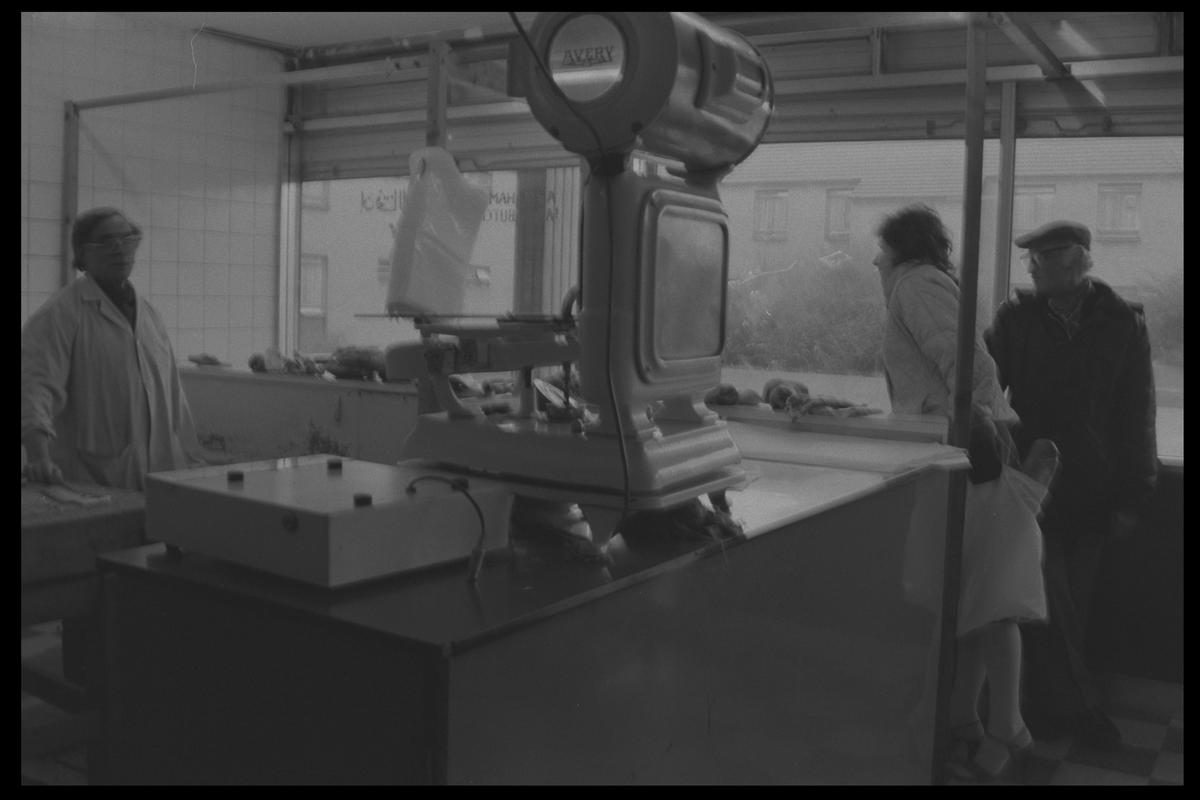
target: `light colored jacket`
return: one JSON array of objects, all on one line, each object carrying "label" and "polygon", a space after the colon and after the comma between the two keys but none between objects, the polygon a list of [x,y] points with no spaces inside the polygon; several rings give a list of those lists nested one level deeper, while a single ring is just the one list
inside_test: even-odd
[{"label": "light colored jacket", "polygon": [[[882,279],[887,317],[883,346],[884,368],[893,411],[897,413],[951,415],[953,410],[959,299],[959,287],[946,273],[929,264],[906,262],[892,268]],[[998,380],[996,366],[985,347],[981,334],[977,332],[975,339],[972,402],[988,412],[993,420],[1014,422],[1018,418],[1005,397]]]},{"label": "light colored jacket", "polygon": [[137,297],[136,332],[104,291],[86,274],[55,293],[23,326],[21,350],[21,410],[22,436],[37,429],[50,437],[50,453],[66,479],[125,489],[144,490],[146,472],[184,468],[200,463],[200,450],[167,332],[159,315],[141,296]]}]

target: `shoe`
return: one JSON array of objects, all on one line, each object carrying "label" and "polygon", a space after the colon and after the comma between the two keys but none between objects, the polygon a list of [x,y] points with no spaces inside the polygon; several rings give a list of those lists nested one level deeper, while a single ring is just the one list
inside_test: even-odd
[{"label": "shoe", "polygon": [[1111,752],[1120,750],[1122,742],[1121,732],[1108,716],[1099,708],[1092,708],[1074,715],[1071,721],[1071,734],[1079,741],[1095,749]]},{"label": "shoe", "polygon": [[1070,720],[1065,717],[1049,715],[1027,709],[1021,712],[1026,726],[1036,741],[1053,741],[1065,738],[1070,735]]},{"label": "shoe", "polygon": [[1066,721],[1061,717],[1056,717],[1028,714],[1028,712],[1021,712],[1025,719],[1025,727],[1029,729],[1035,740],[1042,741],[1055,741],[1059,739],[1066,739],[1070,733]]},{"label": "shoe", "polygon": [[1023,727],[1016,735],[1007,741],[1003,741],[990,734],[986,734],[970,764],[977,779],[983,782],[992,782],[1019,772],[1023,769],[1024,763],[1033,747],[1033,738],[1029,730]]},{"label": "shoe", "polygon": [[962,725],[951,727],[948,732],[947,761],[947,773],[958,780],[967,781],[975,781],[976,777],[971,765],[985,737],[985,731],[980,721],[976,720]]}]

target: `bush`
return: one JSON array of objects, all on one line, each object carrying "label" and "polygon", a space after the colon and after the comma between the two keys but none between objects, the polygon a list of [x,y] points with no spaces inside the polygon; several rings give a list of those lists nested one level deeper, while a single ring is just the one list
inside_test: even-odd
[{"label": "bush", "polygon": [[1183,273],[1182,269],[1165,276],[1154,276],[1143,280],[1139,285],[1139,294],[1144,306],[1147,325],[1150,334],[1153,357],[1157,361],[1174,366],[1183,367],[1184,329],[1184,313],[1183,300],[1184,296]]},{"label": "bush", "polygon": [[730,286],[725,364],[781,370],[842,374],[875,374],[879,372],[884,313],[877,271],[848,264],[833,268],[816,261],[782,273],[755,278]]}]

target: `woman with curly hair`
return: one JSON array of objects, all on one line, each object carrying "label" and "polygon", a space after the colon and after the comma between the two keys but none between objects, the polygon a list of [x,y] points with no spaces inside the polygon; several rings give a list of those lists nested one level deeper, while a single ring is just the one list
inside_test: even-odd
[{"label": "woman with curly hair", "polygon": [[[1010,430],[1020,422],[1000,388],[995,365],[976,333],[973,375],[969,481],[964,522],[955,675],[949,704],[952,766],[976,778],[995,779],[1029,750],[1033,742],[1020,714],[1021,641],[1017,622],[1046,619],[1046,602],[1041,570],[1042,545],[1036,519],[1050,475],[1040,474],[1041,482],[1021,474]],[[950,258],[951,242],[942,220],[932,208],[916,203],[887,216],[877,230],[880,251],[873,261],[880,273],[887,312],[882,361],[894,413],[952,415],[956,372],[959,290]],[[906,548],[905,590],[911,600],[939,612],[944,531],[913,531]],[[985,681],[988,686],[988,711],[986,731],[979,716],[979,700]]]}]

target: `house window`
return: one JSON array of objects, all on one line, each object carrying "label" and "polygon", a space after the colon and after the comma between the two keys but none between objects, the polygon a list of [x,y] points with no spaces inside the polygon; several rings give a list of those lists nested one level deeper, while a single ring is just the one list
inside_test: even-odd
[{"label": "house window", "polygon": [[761,190],[755,192],[754,231],[754,238],[760,240],[782,241],[788,239],[788,192],[784,190]]},{"label": "house window", "polygon": [[330,207],[329,188],[329,181],[308,181],[301,184],[301,202],[304,209],[328,211]]},{"label": "house window", "polygon": [[1103,238],[1118,239],[1137,239],[1140,235],[1140,211],[1142,188],[1141,183],[1124,183],[1120,184],[1100,184],[1098,200],[1098,225],[1097,234]]},{"label": "house window", "polygon": [[1028,232],[1047,222],[1051,222],[1055,196],[1055,187],[1051,185],[1029,185],[1015,187],[1013,203],[1012,226],[1014,237]]},{"label": "house window", "polygon": [[316,317],[325,315],[326,303],[326,288],[328,269],[328,258],[324,255],[302,254],[300,269],[300,299],[299,312],[301,316]]},{"label": "house window", "polygon": [[826,239],[832,240],[849,238],[850,232],[850,215],[852,196],[852,190],[844,188],[826,190],[826,208],[825,231]]}]

